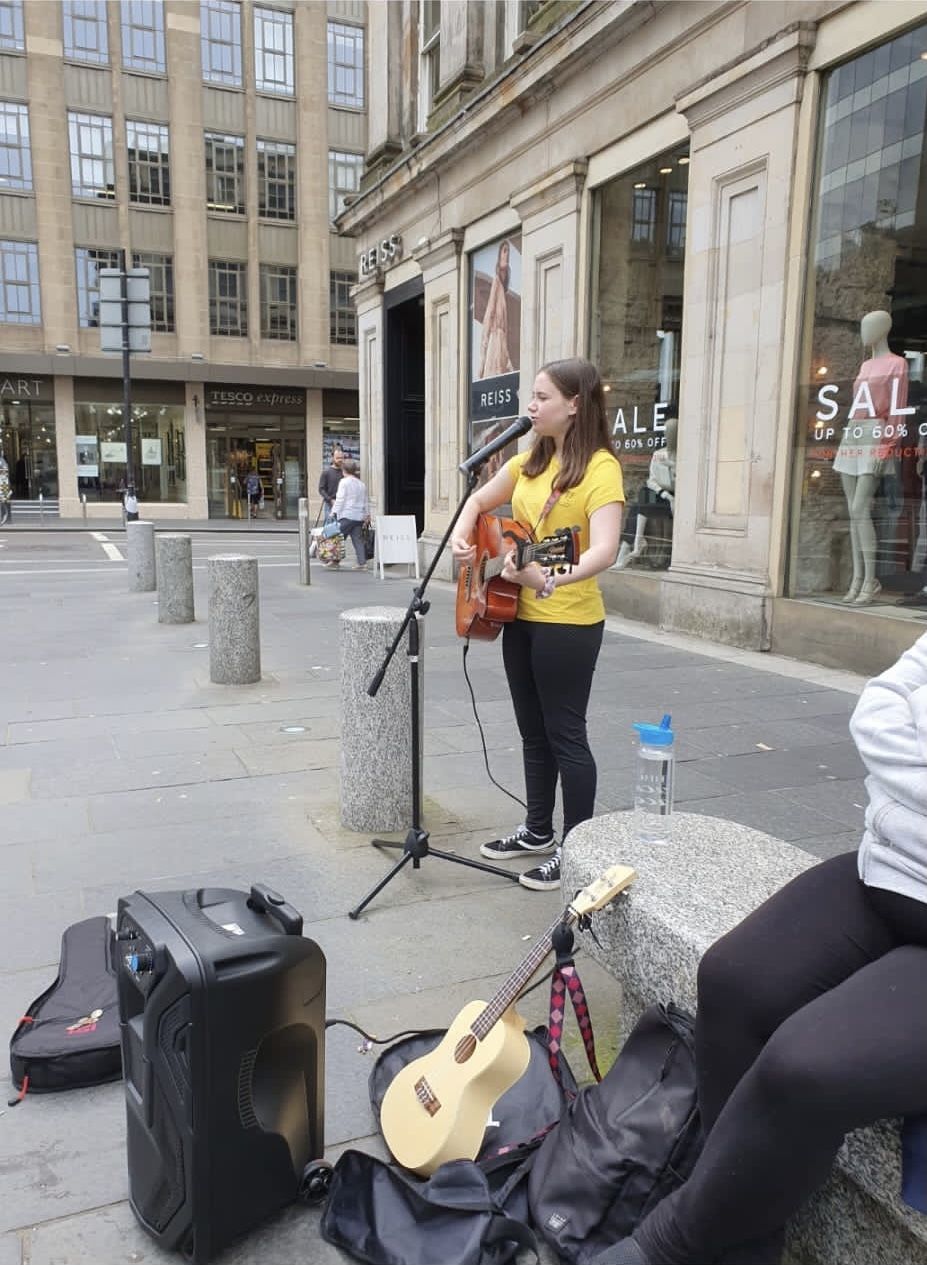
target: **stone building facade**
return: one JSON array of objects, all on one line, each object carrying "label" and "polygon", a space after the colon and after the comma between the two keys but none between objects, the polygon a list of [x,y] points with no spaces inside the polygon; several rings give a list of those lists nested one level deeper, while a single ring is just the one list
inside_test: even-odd
[{"label": "stone building facade", "polygon": [[261,481],[261,517],[294,517],[299,495],[315,496],[319,471],[336,439],[358,450],[355,318],[349,290],[356,280],[355,246],[332,226],[345,194],[357,189],[367,146],[366,5],[360,0],[305,4],[290,0],[126,0],[3,0],[0,13],[0,437],[14,480],[14,503],[59,504],[61,516],[113,517],[128,473],[121,356],[100,352],[99,273],[121,261],[149,269],[154,323],[150,353],[131,356],[132,464],[142,514],[161,519],[242,516],[246,473],[256,469]]},{"label": "stone building facade", "polygon": [[[603,579],[610,609],[672,629],[865,671],[878,670],[917,637],[927,610],[927,524],[927,413],[923,402],[927,327],[927,170],[924,163],[927,7],[921,0],[804,0],[800,3],[624,0],[596,4],[397,0],[369,9],[370,123],[365,180],[338,223],[356,238],[361,440],[373,489],[387,513],[416,513],[426,553],[437,546],[463,488],[456,466],[467,452],[524,409],[537,367],[561,355],[588,354],[602,369],[630,501],[637,500],[671,416],[679,418],[673,515],[646,518],[643,552]],[[861,344],[861,318],[875,310],[889,313],[888,355],[903,381],[903,396],[868,401],[855,386],[861,363],[887,353]],[[860,429],[873,466],[848,483],[832,467],[841,437],[850,442]],[[505,349],[489,363],[485,351],[494,341]]]}]

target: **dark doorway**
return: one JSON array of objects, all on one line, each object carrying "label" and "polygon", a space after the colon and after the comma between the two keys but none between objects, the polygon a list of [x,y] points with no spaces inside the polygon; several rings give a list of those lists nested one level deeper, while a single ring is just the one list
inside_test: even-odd
[{"label": "dark doorway", "polygon": [[414,514],[419,534],[424,528],[425,430],[425,353],[424,298],[421,280],[417,280],[397,289],[386,301],[385,434],[385,469],[386,513],[391,515]]}]

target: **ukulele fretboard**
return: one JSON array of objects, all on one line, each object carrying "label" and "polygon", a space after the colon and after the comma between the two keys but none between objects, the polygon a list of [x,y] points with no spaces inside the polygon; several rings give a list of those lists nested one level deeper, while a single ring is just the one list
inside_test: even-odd
[{"label": "ukulele fretboard", "polygon": [[572,925],[577,919],[571,908],[563,913],[559,915],[525,958],[503,985],[472,1024],[470,1030],[479,1040],[483,1040],[492,1028],[517,998],[525,985],[535,973],[551,951],[553,935],[561,925]]}]

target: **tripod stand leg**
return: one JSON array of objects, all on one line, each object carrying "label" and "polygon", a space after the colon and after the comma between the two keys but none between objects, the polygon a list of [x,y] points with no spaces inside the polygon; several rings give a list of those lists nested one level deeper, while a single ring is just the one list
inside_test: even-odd
[{"label": "tripod stand leg", "polygon": [[356,907],[349,911],[349,916],[352,920],[356,920],[362,911],[404,866],[412,859],[412,852],[404,852],[403,855],[378,884],[376,884]]},{"label": "tripod stand leg", "polygon": [[517,883],[519,879],[519,873],[497,867],[430,847],[429,855],[458,864],[501,876]]}]

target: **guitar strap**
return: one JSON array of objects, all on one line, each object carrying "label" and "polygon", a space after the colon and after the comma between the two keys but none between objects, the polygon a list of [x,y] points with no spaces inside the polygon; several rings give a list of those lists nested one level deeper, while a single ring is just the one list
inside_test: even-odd
[{"label": "guitar strap", "polygon": [[572,957],[573,934],[569,926],[562,926],[554,936],[554,946],[557,956],[556,966],[551,979],[549,1022],[549,1043],[548,1058],[554,1078],[561,1084],[560,1055],[566,1015],[566,996],[569,995],[583,1041],[590,1069],[597,1083],[602,1079],[597,1063],[593,1031],[585,994]]},{"label": "guitar strap", "polygon": [[552,489],[551,493],[544,505],[538,518],[531,532],[532,538],[536,540],[539,526],[547,516],[562,494],[560,489]]}]

